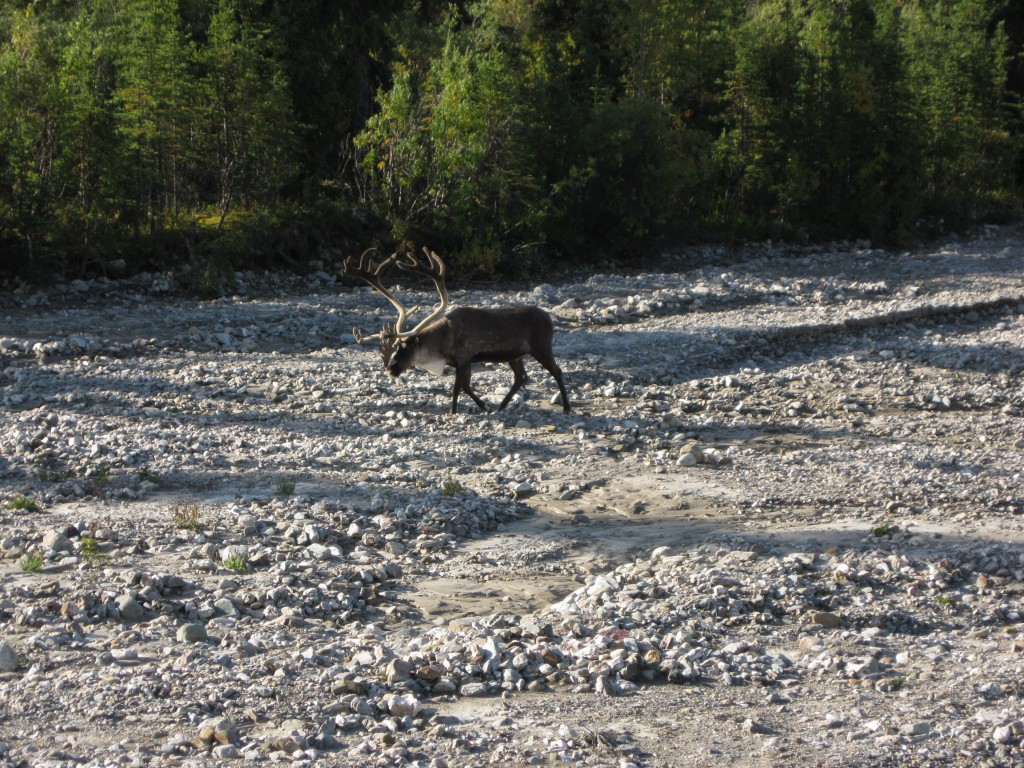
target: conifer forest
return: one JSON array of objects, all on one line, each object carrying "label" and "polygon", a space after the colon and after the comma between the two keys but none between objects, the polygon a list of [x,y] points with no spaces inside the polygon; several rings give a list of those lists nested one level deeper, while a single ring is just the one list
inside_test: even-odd
[{"label": "conifer forest", "polygon": [[660,242],[773,238],[796,242],[861,238],[900,244],[979,223],[1019,219],[1024,183],[1022,100],[1024,93],[1024,8],[1013,0],[350,0],[0,0],[0,278],[30,279],[149,269],[189,267],[214,291],[238,269],[302,268],[376,244],[426,243],[445,253],[456,274],[496,275],[611,259],[627,262]]}]

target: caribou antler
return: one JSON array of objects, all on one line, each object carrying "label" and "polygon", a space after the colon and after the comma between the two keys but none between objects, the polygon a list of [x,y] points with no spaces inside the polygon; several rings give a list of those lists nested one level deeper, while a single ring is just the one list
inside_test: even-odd
[{"label": "caribou antler", "polygon": [[427,265],[423,265],[411,254],[406,254],[405,261],[399,261],[398,265],[401,269],[428,277],[433,281],[441,299],[441,303],[432,313],[417,324],[415,328],[407,332],[402,332],[400,323],[396,337],[401,338],[406,338],[416,335],[436,319],[443,315],[448,305],[448,296],[444,281],[444,277],[446,269],[444,262],[436,253],[424,246],[423,250],[427,257]]},{"label": "caribou antler", "polygon": [[[376,265],[370,255],[376,253],[376,248],[370,248],[363,252],[360,256],[357,264],[353,265],[353,257],[348,257],[344,262],[342,268],[343,275],[362,279],[383,296],[398,310],[398,318],[394,326],[395,331],[400,332],[403,324],[408,314],[408,309],[381,283],[381,276],[385,270],[399,259],[397,251]],[[390,326],[386,326],[381,332],[367,336],[354,327],[353,334],[358,344],[377,339],[383,339],[385,334],[389,332]]]},{"label": "caribou antler", "polygon": [[[424,246],[423,250],[427,258],[426,265],[422,264],[413,254],[407,252],[401,260],[397,252],[376,264],[370,256],[377,250],[372,248],[364,252],[354,265],[352,257],[347,258],[343,264],[342,273],[343,275],[362,279],[388,300],[398,311],[398,318],[394,324],[385,326],[382,331],[371,335],[363,335],[357,328],[352,330],[358,344],[377,339],[389,346],[395,341],[415,335],[432,322],[443,315],[448,305],[448,296],[444,282],[445,268],[443,260],[435,253]],[[409,331],[404,331],[403,326],[409,314],[409,310],[383,285],[381,277],[385,270],[396,263],[401,269],[428,277],[433,281],[441,299],[440,305],[427,317]]]}]

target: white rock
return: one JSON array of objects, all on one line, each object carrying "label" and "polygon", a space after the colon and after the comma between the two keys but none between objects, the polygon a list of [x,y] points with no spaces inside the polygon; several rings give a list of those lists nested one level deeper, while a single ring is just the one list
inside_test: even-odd
[{"label": "white rock", "polygon": [[391,696],[387,702],[387,706],[389,713],[397,717],[415,716],[422,709],[422,705],[415,695],[410,694]]}]

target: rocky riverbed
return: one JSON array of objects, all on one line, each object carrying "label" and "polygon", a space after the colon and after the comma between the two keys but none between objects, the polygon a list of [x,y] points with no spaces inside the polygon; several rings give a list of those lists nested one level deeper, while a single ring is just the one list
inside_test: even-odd
[{"label": "rocky riverbed", "polygon": [[[490,306],[522,301],[546,308],[557,320],[555,350],[568,382],[574,411],[563,415],[551,377],[530,361],[531,384],[504,413],[479,413],[464,396],[460,414],[448,415],[451,380],[418,373],[391,382],[373,350],[356,346],[350,329],[373,330],[390,319],[384,300],[332,276],[239,275],[237,294],[214,302],[179,296],[173,275],[143,275],[128,281],[81,281],[0,295],[0,766],[330,765],[435,767],[576,764],[592,766],[1024,766],[1024,622],[1024,230],[992,229],[975,238],[898,253],[853,244],[797,249],[762,244],[743,249],[692,248],[664,254],[648,272],[601,274],[515,290],[455,289],[453,304]],[[497,404],[512,381],[507,366],[474,373],[477,393]],[[426,309],[435,298],[419,284],[401,289]]]}]

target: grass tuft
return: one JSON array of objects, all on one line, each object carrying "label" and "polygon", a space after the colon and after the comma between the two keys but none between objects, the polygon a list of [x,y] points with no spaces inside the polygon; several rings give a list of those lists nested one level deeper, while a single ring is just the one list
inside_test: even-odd
[{"label": "grass tuft", "polygon": [[104,553],[100,551],[97,539],[93,536],[81,536],[81,543],[80,554],[84,562],[90,565],[96,565],[106,563],[111,559],[110,555]]},{"label": "grass tuft", "polygon": [[891,537],[898,532],[898,528],[889,523],[884,523],[871,529],[872,534],[877,537],[882,537],[884,536]]},{"label": "grass tuft", "polygon": [[35,554],[25,553],[18,561],[19,567],[24,571],[30,573],[36,573],[40,571],[43,566],[45,561],[41,556]]},{"label": "grass tuft", "polygon": [[32,513],[38,513],[41,509],[38,503],[31,497],[24,495],[19,495],[7,502],[5,506],[9,509],[22,511]]},{"label": "grass tuft", "polygon": [[171,507],[172,522],[176,528],[184,529],[194,532],[198,532],[202,531],[204,527],[201,518],[199,505],[193,504],[183,504]]},{"label": "grass tuft", "polygon": [[251,570],[249,564],[246,558],[237,554],[233,554],[223,561],[224,567],[230,570],[240,574],[248,573]]}]

